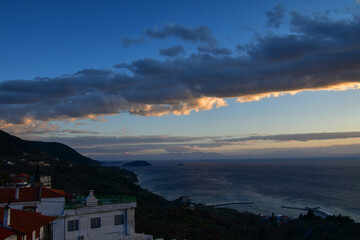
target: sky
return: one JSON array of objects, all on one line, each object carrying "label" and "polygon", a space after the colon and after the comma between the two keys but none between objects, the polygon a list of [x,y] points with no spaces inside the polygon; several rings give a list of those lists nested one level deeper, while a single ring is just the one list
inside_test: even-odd
[{"label": "sky", "polygon": [[25,1],[4,0],[0,2],[0,129],[25,139],[63,142],[83,154],[97,160],[251,158],[358,156],[360,152],[360,3],[356,0],[267,1],[263,0],[243,1]]}]

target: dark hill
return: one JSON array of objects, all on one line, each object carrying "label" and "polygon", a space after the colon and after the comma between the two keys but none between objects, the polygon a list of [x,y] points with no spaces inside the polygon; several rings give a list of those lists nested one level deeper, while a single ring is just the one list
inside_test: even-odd
[{"label": "dark hill", "polygon": [[32,141],[28,141],[29,143],[41,151],[46,153],[56,158],[65,160],[69,161],[73,163],[76,163],[88,165],[88,164],[93,165],[97,165],[97,162],[89,158],[82,155],[70,147],[64,144],[55,142],[50,142]]},{"label": "dark hill", "polygon": [[17,137],[11,135],[1,130],[0,131],[0,154],[12,154],[10,155],[17,154],[21,154],[25,153],[34,154],[41,154],[41,152],[29,142],[21,139]]}]

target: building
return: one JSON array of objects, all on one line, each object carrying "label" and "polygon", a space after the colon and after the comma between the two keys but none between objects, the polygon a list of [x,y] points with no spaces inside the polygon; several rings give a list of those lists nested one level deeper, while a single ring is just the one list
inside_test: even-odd
[{"label": "building", "polygon": [[56,221],[57,226],[54,226],[54,240],[77,240],[81,239],[94,240],[98,239],[107,240],[152,240],[153,236],[135,233],[135,212],[136,202],[135,198],[129,197],[111,195],[105,196],[99,196],[95,197],[94,193],[91,189],[89,196],[78,196],[76,200],[65,205],[64,216]]},{"label": "building", "polygon": [[36,212],[39,212],[45,215],[54,216],[62,216],[64,212],[65,199],[65,195],[64,191],[42,187],[25,187],[23,188],[4,188],[0,189],[0,207],[5,206],[10,202],[9,206],[13,209],[24,210]]},{"label": "building", "polygon": [[40,178],[40,185],[47,188],[51,188],[51,176],[49,176],[41,175]]},{"label": "building", "polygon": [[30,179],[31,179],[30,175],[23,173],[19,174],[18,174],[12,177],[12,186],[19,187],[29,187],[30,185]]},{"label": "building", "polygon": [[7,206],[4,207],[0,207],[0,225],[1,223],[0,232],[0,240],[48,240],[52,239],[52,223],[57,217],[43,215],[37,212],[33,212],[22,210],[12,209]]},{"label": "building", "polygon": [[65,203],[65,194],[62,190],[58,190],[42,187],[29,187],[25,188],[6,188],[0,189],[0,206],[4,206],[9,205],[12,209],[25,210],[40,213],[46,215],[57,217],[53,222],[52,239],[57,240],[90,240],[94,239],[109,240],[152,240],[153,236],[135,233],[135,217],[136,199],[131,197],[111,195],[103,196],[95,196],[91,189],[89,196],[76,196]]}]

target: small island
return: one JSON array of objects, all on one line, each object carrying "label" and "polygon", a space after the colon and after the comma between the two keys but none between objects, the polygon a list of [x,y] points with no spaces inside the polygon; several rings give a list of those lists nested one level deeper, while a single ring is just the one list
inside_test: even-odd
[{"label": "small island", "polygon": [[127,167],[141,167],[152,166],[151,164],[145,161],[131,161],[133,162],[128,162],[123,164],[122,166]]}]

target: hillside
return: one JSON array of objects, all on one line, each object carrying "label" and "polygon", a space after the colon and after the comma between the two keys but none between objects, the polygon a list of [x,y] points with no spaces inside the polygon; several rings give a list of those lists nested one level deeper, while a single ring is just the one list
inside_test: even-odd
[{"label": "hillside", "polygon": [[55,142],[51,142],[31,141],[26,141],[28,142],[33,146],[41,151],[46,153],[56,158],[63,159],[69,161],[73,163],[76,163],[88,165],[96,165],[97,162],[89,158],[82,155],[70,147],[64,144]]},{"label": "hillside", "polygon": [[122,164],[122,166],[133,167],[141,167],[152,166],[151,164],[145,161],[131,161],[133,162],[129,162]]},{"label": "hillside", "polygon": [[[57,188],[66,190],[70,192],[85,193],[91,188],[98,191],[98,193],[105,193],[111,189],[107,184],[119,185],[124,190],[128,190],[134,187],[133,183],[137,181],[137,176],[132,172],[113,168],[103,167],[95,161],[80,154],[68,146],[60,143],[52,143],[32,141],[26,141],[6,133],[0,130],[0,162],[1,170],[16,173],[24,172],[30,175],[34,173],[36,166],[40,164],[40,170],[41,174],[52,176],[53,186]],[[7,164],[10,160],[11,164]]]},{"label": "hillside", "polygon": [[83,156],[65,144],[27,141],[21,139],[0,131],[0,181],[6,181],[8,173],[23,173],[33,174],[37,165],[40,165],[40,173],[52,175],[53,187],[80,194],[87,194],[89,189],[93,189],[96,194],[114,194],[129,195],[137,197],[136,220],[136,232],[142,232],[167,239],[191,239],[202,240],[223,239],[227,240],[238,239],[276,239],[280,240],[291,239],[301,239],[308,230],[312,229],[309,239],[360,239],[360,224],[355,224],[349,219],[345,217],[339,217],[326,220],[317,219],[311,215],[291,221],[287,224],[278,225],[273,218],[265,222],[257,215],[250,213],[240,213],[232,209],[207,207],[201,204],[196,204],[195,208],[191,208],[180,199],[173,201],[169,201],[136,185],[137,177],[133,172],[122,169],[102,166],[98,163],[88,158]]},{"label": "hillside", "polygon": [[41,152],[29,142],[21,139],[17,137],[11,135],[1,130],[0,131],[0,154],[5,155],[7,154],[12,155],[20,155],[24,153],[33,154],[40,154],[41,156]]}]

